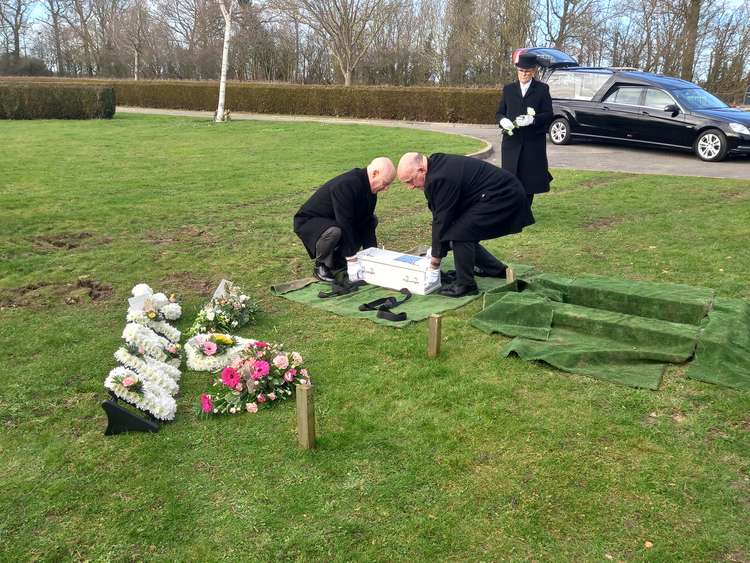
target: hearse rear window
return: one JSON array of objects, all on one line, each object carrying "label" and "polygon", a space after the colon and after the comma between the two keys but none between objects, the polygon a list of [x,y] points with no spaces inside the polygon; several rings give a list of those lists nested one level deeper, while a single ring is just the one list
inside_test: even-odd
[{"label": "hearse rear window", "polygon": [[601,87],[610,77],[611,73],[589,72],[577,72],[555,71],[547,81],[550,89],[551,98],[562,99],[591,100],[596,93]]}]

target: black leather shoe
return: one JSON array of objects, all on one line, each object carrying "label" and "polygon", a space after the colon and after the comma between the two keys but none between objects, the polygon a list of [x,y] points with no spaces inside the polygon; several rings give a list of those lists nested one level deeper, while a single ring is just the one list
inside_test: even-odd
[{"label": "black leather shoe", "polygon": [[489,273],[485,270],[475,265],[473,272],[475,276],[483,277],[487,277],[506,278],[506,271],[504,268],[501,273],[497,274],[493,274]]},{"label": "black leather shoe", "polygon": [[474,295],[478,294],[478,286],[474,283],[470,284],[459,284],[455,283],[450,285],[442,287],[438,292],[440,295],[457,298],[467,295]]},{"label": "black leather shoe", "polygon": [[314,268],[313,275],[318,280],[325,282],[334,282],[334,277],[331,271],[323,264],[316,264]]}]

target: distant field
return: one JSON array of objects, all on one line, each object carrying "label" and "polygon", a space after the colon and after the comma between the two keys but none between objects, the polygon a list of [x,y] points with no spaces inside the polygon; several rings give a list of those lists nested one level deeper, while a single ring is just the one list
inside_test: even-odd
[{"label": "distant field", "polygon": [[[750,418],[748,394],[687,380],[681,365],[669,370],[660,392],[624,388],[497,355],[505,339],[473,330],[468,321],[481,307],[477,301],[444,317],[443,356],[425,360],[425,324],[396,329],[331,315],[271,296],[270,284],[308,275],[312,265],[291,230],[291,216],[317,184],[383,153],[395,160],[406,150],[469,153],[482,145],[466,138],[410,130],[349,125],[239,121],[217,125],[203,119],[123,115],[106,122],[0,122],[0,334],[3,382],[0,393],[0,560],[138,560],[493,561],[497,560],[750,561]],[[750,182],[556,170],[552,193],[535,198],[536,225],[521,234],[488,244],[501,257],[565,275],[585,273],[709,286],[726,296],[750,300]],[[139,282],[182,294],[185,316],[178,326],[185,330],[205,297],[223,276],[234,280],[264,304],[261,321],[238,334],[282,343],[304,354],[316,383],[319,449],[304,453],[296,447],[294,407],[291,403],[253,415],[204,421],[195,412],[198,395],[209,387],[206,373],[183,373],[177,419],[157,434],[103,438],[102,386],[122,331],[129,289]],[[395,185],[379,199],[380,238],[387,248],[404,249],[429,240],[429,217],[422,194]],[[75,287],[81,275],[95,292]]]}]

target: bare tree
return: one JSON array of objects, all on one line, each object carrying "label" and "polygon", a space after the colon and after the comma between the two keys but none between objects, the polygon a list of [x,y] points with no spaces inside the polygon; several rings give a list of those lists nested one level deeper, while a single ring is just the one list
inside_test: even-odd
[{"label": "bare tree", "polygon": [[288,14],[294,17],[326,38],[330,43],[332,51],[344,79],[344,84],[350,87],[353,72],[371,44],[384,27],[392,13],[391,0],[275,0],[274,5]]},{"label": "bare tree", "polygon": [[9,32],[11,37],[12,47],[11,55],[14,59],[19,60],[21,53],[21,40],[24,30],[28,23],[28,16],[32,3],[30,0],[3,0],[0,3],[0,17],[5,27]]}]

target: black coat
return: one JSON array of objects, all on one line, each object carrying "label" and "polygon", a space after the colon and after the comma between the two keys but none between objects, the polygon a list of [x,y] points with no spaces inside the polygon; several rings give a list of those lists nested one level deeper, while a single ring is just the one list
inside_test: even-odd
[{"label": "black coat", "polygon": [[549,173],[546,151],[546,131],[554,116],[548,85],[533,78],[525,96],[521,97],[521,87],[518,81],[504,86],[496,114],[496,123],[499,123],[503,117],[513,121],[520,115],[527,114],[527,108],[531,107],[535,110],[534,123],[530,126],[515,128],[512,135],[503,134],[501,148],[502,168],[517,176],[523,185],[527,194],[549,192],[552,177]]},{"label": "black coat", "polygon": [[424,191],[428,206],[433,215],[432,228],[432,255],[442,257],[448,253],[447,241],[481,241],[519,232],[525,227],[534,223],[528,199],[520,182],[511,174],[484,161],[470,157],[437,153],[429,156]]},{"label": "black coat", "polygon": [[315,259],[315,246],[322,233],[331,226],[338,226],[343,231],[339,247],[342,256],[352,256],[361,248],[377,246],[375,231],[377,220],[374,213],[378,198],[371,190],[366,169],[355,168],[328,181],[315,192],[294,216],[294,231],[302,241],[310,257]]}]

